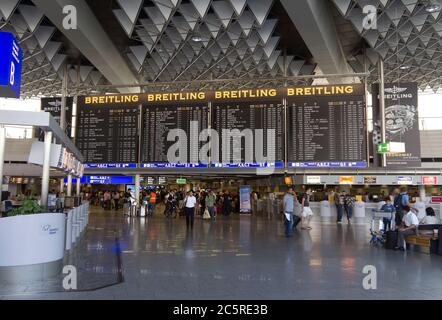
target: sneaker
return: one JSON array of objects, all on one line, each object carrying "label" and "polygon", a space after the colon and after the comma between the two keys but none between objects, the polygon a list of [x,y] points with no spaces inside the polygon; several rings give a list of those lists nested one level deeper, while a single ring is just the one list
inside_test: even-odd
[{"label": "sneaker", "polygon": [[337,221],[337,224],[342,224],[342,221]]}]

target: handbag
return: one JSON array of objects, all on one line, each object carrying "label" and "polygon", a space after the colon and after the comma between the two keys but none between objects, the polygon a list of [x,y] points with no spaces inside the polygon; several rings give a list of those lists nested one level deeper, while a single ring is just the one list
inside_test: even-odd
[{"label": "handbag", "polygon": [[208,209],[205,209],[203,216],[203,219],[211,219],[210,213],[209,213]]}]

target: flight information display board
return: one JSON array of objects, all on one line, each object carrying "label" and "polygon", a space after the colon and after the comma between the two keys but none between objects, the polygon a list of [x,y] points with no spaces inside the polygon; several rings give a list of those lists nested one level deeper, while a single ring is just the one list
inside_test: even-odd
[{"label": "flight information display board", "polygon": [[[208,104],[201,102],[176,102],[172,103],[143,106],[142,124],[141,167],[207,167],[207,163],[201,163],[199,157],[199,150],[204,143],[199,141],[199,135],[201,131],[208,128]],[[179,132],[174,129],[179,129],[184,136],[176,137]],[[169,150],[174,150],[172,157],[168,158]],[[177,146],[177,142],[180,146],[179,150],[175,150],[173,145]],[[168,134],[172,136],[168,140]],[[180,160],[173,160],[178,157]]]},{"label": "flight information display board", "polygon": [[[220,139],[219,146],[219,159],[212,159],[212,165],[215,167],[233,167],[237,166],[256,167],[282,167],[284,162],[284,108],[282,103],[282,99],[261,99],[263,100],[247,101],[217,102],[212,105],[212,128],[217,131]],[[229,137],[222,132],[227,130],[230,130]],[[273,134],[268,135],[270,130],[273,130]]]},{"label": "flight information display board", "polygon": [[287,113],[288,161],[290,167],[366,167],[366,153],[365,100],[364,89],[362,85],[356,84],[354,85],[340,85],[287,88]]},{"label": "flight information display board", "polygon": [[138,95],[132,96],[122,96],[128,98],[124,99],[120,96],[88,97],[78,97],[77,124],[76,144],[85,159],[86,164],[130,164],[138,162],[138,118],[139,114]]}]

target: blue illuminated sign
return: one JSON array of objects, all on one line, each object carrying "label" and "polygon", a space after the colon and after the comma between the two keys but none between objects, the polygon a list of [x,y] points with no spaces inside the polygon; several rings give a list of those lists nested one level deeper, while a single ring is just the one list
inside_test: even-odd
[{"label": "blue illuminated sign", "polygon": [[20,96],[21,75],[22,59],[22,50],[15,39],[12,33],[8,32],[0,32],[0,97],[19,98]]},{"label": "blue illuminated sign", "polygon": [[144,163],[146,164],[141,164],[141,168],[207,168],[208,166],[207,164],[197,163],[182,163],[184,164],[176,163]]},{"label": "blue illuminated sign", "polygon": [[281,162],[273,162],[271,163],[215,163],[211,165],[214,168],[283,168],[285,163]]},{"label": "blue illuminated sign", "polygon": [[[104,176],[99,175],[95,176],[84,176],[80,179],[80,183],[83,184],[133,184],[134,182],[134,177],[130,176]],[[72,181],[75,185],[76,181],[76,178],[73,178]],[[64,182],[67,183],[67,178],[64,178]]]},{"label": "blue illuminated sign", "polygon": [[364,168],[367,166],[366,162],[295,162],[293,163],[289,163],[289,167],[300,168]]},{"label": "blue illuminated sign", "polygon": [[123,168],[121,169],[128,168],[136,168],[137,166],[137,164],[133,163],[109,163],[107,164],[84,164],[85,168],[106,168],[104,169],[113,168]]}]

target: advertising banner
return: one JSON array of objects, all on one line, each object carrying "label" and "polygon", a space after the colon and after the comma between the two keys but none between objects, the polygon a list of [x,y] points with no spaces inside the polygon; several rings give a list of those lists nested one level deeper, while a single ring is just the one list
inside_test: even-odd
[{"label": "advertising banner", "polygon": [[21,74],[21,70],[23,53],[18,43],[11,32],[0,32],[0,97],[16,98],[20,98]]},{"label": "advertising banner", "polygon": [[[46,98],[41,98],[41,111],[48,112],[54,117],[58,124],[60,124],[61,111],[62,99],[61,97],[50,97]],[[66,102],[66,130],[65,132],[68,137],[71,137],[72,117],[73,101],[73,97],[67,97]],[[39,138],[43,138],[43,131],[40,130],[40,134]]]},{"label": "advertising banner", "polygon": [[[400,142],[405,143],[405,152],[399,153],[387,153],[387,167],[421,167],[420,140],[418,117],[418,92],[417,83],[389,83],[385,85],[385,107],[386,129],[386,141],[381,141],[379,101],[379,85],[375,84],[372,89],[373,97],[373,116],[374,122],[373,141],[376,146],[382,142]],[[379,166],[379,157],[375,157],[377,160]]]},{"label": "advertising banner", "polygon": [[247,185],[243,185],[241,186],[240,187],[240,213],[250,213],[251,211],[251,190],[252,192],[251,186]]}]

